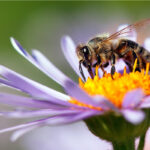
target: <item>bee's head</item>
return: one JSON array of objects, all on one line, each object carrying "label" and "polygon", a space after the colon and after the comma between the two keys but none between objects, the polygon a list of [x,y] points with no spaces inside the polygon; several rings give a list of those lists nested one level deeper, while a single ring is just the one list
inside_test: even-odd
[{"label": "bee's head", "polygon": [[79,45],[78,45],[76,49],[76,53],[79,59],[79,61],[81,61],[86,68],[89,64],[90,66],[92,56],[91,58],[91,51],[90,47],[86,45],[81,44]]},{"label": "bee's head", "polygon": [[78,45],[76,49],[76,53],[79,59],[79,69],[84,81],[85,81],[85,78],[81,65],[82,64],[86,67],[92,79],[94,78],[94,77],[91,66],[92,58],[92,51],[88,45],[81,44],[79,45]]}]

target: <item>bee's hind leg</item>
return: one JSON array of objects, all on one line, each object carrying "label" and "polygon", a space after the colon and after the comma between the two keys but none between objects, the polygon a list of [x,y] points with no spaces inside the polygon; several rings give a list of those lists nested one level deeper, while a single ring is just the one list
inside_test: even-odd
[{"label": "bee's hind leg", "polygon": [[111,75],[112,79],[114,79],[113,76],[116,70],[115,67],[115,56],[112,52],[111,61]]},{"label": "bee's hind leg", "polygon": [[125,61],[126,65],[127,65],[130,72],[134,71],[133,70],[133,65],[131,65],[126,59]]}]

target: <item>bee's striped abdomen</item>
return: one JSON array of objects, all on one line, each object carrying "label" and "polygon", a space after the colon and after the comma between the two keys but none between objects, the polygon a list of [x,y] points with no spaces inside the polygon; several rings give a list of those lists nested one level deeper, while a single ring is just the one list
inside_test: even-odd
[{"label": "bee's striped abdomen", "polygon": [[143,58],[144,61],[149,62],[150,62],[150,52],[143,47],[139,45],[137,45],[139,44],[135,42],[130,40],[124,39],[123,38],[120,42],[118,49],[118,50],[121,55],[122,56],[123,56],[130,51],[133,51],[138,55]]},{"label": "bee's striped abdomen", "polygon": [[136,50],[134,51],[143,58],[146,62],[150,62],[150,52],[143,47],[142,46],[138,46]]}]

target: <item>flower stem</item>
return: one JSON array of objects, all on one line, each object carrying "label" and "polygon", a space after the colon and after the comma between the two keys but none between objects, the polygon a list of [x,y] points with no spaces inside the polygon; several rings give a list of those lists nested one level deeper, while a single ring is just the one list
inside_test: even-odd
[{"label": "flower stem", "polygon": [[130,140],[120,143],[112,142],[113,148],[113,150],[135,150],[134,140],[135,141],[134,139],[130,139]]},{"label": "flower stem", "polygon": [[139,144],[137,150],[143,150],[144,149],[144,145],[145,141],[146,131],[144,134],[140,136],[140,139]]}]

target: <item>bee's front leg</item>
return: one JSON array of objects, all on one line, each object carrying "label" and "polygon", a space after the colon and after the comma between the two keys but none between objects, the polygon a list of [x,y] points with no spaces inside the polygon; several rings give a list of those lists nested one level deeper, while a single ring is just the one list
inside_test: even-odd
[{"label": "bee's front leg", "polygon": [[101,63],[100,66],[100,67],[103,73],[103,77],[105,75],[106,71],[105,72],[104,67]]},{"label": "bee's front leg", "polygon": [[88,65],[87,69],[92,79],[94,78],[93,72],[91,66],[93,65]]},{"label": "bee's front leg", "polygon": [[116,71],[114,64],[115,66],[115,56],[112,52],[111,59],[111,76],[113,80],[113,76],[115,72],[115,69]]},{"label": "bee's front leg", "polygon": [[79,62],[79,70],[82,77],[85,83],[86,80],[83,72],[83,70],[81,64],[82,64],[82,60],[80,61]]}]

